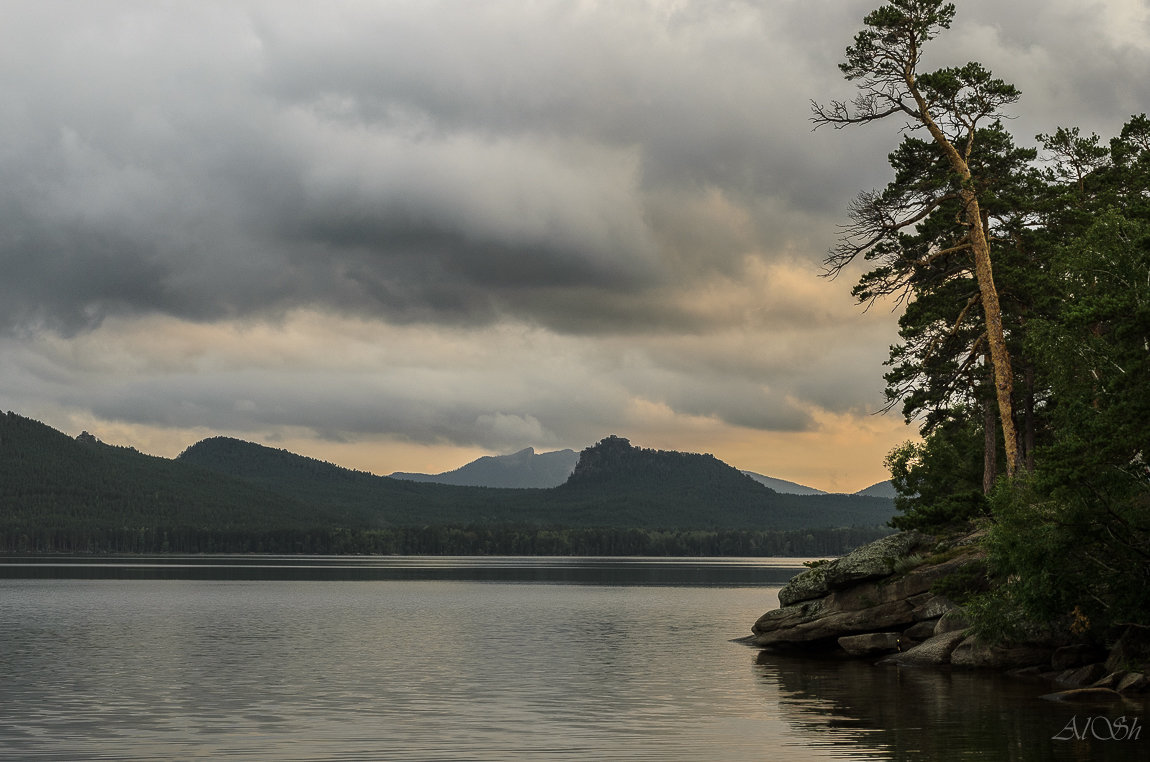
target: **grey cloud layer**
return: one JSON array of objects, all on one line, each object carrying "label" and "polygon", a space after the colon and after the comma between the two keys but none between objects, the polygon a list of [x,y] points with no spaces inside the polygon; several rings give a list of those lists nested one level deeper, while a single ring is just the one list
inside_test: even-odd
[{"label": "grey cloud layer", "polygon": [[[851,132],[810,131],[808,100],[850,96],[835,64],[873,2],[484,2],[428,0],[291,4],[282,2],[78,3],[8,2],[0,42],[0,322],[11,407],[52,390],[59,405],[85,406],[108,419],[170,425],[303,426],[332,437],[384,430],[414,439],[516,446],[525,441],[579,443],[625,415],[635,399],[753,429],[794,430],[812,427],[811,406],[837,411],[873,409],[890,332],[847,326],[844,289],[796,287],[782,272],[808,271],[832,242],[851,195],[886,181],[885,155],[896,143],[895,125]],[[275,372],[234,360],[229,368],[100,376],[34,344],[38,336],[84,338],[111,317],[170,317],[202,324],[285,319],[299,309],[397,326],[441,326],[457,333],[514,323],[605,344],[578,344],[578,369],[543,352],[491,358],[483,372],[459,372],[451,356],[401,372],[384,363],[363,376],[323,375],[321,361]],[[1015,129],[1020,142],[1063,123],[1111,133],[1150,99],[1150,38],[1146,2],[963,2],[954,30],[938,42],[936,65],[979,59],[1024,90]]]},{"label": "grey cloud layer", "polygon": [[[683,323],[674,303],[684,266],[696,276],[731,265],[731,259],[700,244],[674,253],[654,216],[652,193],[688,202],[710,187],[753,209],[757,198],[806,184],[787,143],[805,130],[804,102],[792,77],[780,78],[787,57],[758,8],[737,4],[685,6],[689,13],[648,5],[583,6],[558,3],[399,3],[288,7],[278,4],[123,4],[95,9],[38,4],[15,9],[9,31],[7,89],[15,106],[2,117],[9,148],[0,158],[7,182],[0,200],[0,264],[8,274],[0,318],[7,327],[83,330],[110,314],[162,312],[202,321],[309,305],[376,314],[395,321],[491,321],[507,315],[575,331],[628,330]],[[799,188],[798,196],[824,204],[836,194]],[[683,221],[685,206],[662,211]]]}]

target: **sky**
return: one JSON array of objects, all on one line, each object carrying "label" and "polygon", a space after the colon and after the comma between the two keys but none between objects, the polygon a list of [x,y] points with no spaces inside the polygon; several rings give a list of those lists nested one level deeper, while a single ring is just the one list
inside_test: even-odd
[{"label": "sky", "polygon": [[[0,47],[0,409],[169,458],[206,436],[234,436],[371,472],[450,470],[484,454],[586,447],[613,433],[644,447],[711,453],[735,466],[830,491],[854,491],[885,478],[885,453],[916,433],[896,411],[882,416],[883,362],[897,337],[897,308],[883,302],[864,312],[849,295],[860,268],[831,281],[820,277],[822,259],[841,233],[850,199],[891,179],[885,156],[898,144],[901,122],[811,131],[810,104],[853,95],[836,66],[876,0],[482,0],[68,2],[7,0]],[[977,60],[1023,91],[1008,126],[1020,145],[1064,125],[1110,137],[1150,104],[1150,0],[971,0],[960,3],[954,26],[927,49],[927,69]]]}]

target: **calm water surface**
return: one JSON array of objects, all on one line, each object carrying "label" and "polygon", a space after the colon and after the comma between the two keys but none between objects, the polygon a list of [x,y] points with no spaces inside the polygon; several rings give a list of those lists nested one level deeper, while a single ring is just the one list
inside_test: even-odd
[{"label": "calm water surface", "polygon": [[729,640],[743,636],[760,613],[777,606],[777,588],[801,568],[797,560],[485,559],[199,557],[170,559],[0,559],[0,760],[110,760],[229,759],[280,760],[547,760],[570,759],[745,760],[1150,759],[1150,735],[1131,741],[1052,741],[1074,717],[1106,716],[1142,720],[1142,705],[1071,707],[1040,700],[1044,687],[978,675],[768,656]]}]

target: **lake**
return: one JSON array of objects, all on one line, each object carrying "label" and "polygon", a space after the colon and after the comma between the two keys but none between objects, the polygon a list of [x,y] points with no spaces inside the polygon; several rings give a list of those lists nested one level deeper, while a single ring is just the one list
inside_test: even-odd
[{"label": "lake", "polygon": [[764,611],[777,606],[777,589],[803,567],[794,559],[440,558],[248,557],[0,558],[0,759],[27,760],[624,760],[1077,760],[1150,758],[1150,737],[1055,741],[1068,726],[1113,730],[1118,717],[1141,724],[1143,705],[1075,707],[1040,700],[1046,686],[987,675],[767,655],[735,642]]}]

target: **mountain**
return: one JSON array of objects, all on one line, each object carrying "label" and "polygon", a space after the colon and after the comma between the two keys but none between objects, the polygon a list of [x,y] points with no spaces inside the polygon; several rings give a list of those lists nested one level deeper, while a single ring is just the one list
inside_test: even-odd
[{"label": "mountain", "polygon": [[470,487],[400,480],[351,470],[283,450],[225,437],[204,439],[170,460],[103,443],[86,433],[74,439],[31,419],[0,412],[0,551],[407,553],[497,553],[835,555],[890,531],[880,527],[894,514],[891,500],[847,495],[793,495],[776,493],[710,455],[640,449],[614,435],[583,451],[568,481],[551,489]]},{"label": "mountain", "polygon": [[320,513],[338,512],[353,526],[398,526],[430,524],[515,522],[524,520],[524,505],[532,505],[531,490],[501,490],[414,482],[356,471],[287,451],[226,437],[213,437],[196,443],[176,457],[179,462],[241,480],[263,490],[305,501]]},{"label": "mountain", "polygon": [[402,526],[417,524],[502,523],[534,526],[735,529],[765,528],[791,530],[811,527],[872,526],[884,524],[893,513],[890,500],[840,495],[801,496],[776,493],[710,455],[633,448],[627,439],[611,436],[582,451],[574,471],[565,483],[552,489],[522,489],[471,487],[416,482],[353,471],[289,452],[224,437],[203,440],[179,455],[177,461],[243,480],[262,489],[305,502],[323,511],[337,511],[357,525]]},{"label": "mountain", "polygon": [[761,484],[779,493],[801,495],[812,495],[829,494],[824,491],[776,478],[762,475],[751,471],[743,470],[742,473],[750,477]]},{"label": "mountain", "polygon": [[893,499],[898,495],[892,483],[888,480],[877,483],[855,493],[854,494],[858,496],[875,497],[894,500]]},{"label": "mountain", "polygon": [[565,482],[575,467],[579,455],[573,450],[567,449],[544,453],[537,453],[529,447],[513,454],[501,456],[484,456],[457,469],[433,475],[418,473],[394,472],[389,477],[396,479],[453,485],[510,488],[548,488],[557,486]]},{"label": "mountain", "polygon": [[315,524],[311,508],[293,497],[267,493],[250,484],[162,458],[141,454],[133,449],[108,445],[85,433],[74,439],[41,423],[12,413],[0,415],[0,531],[34,533],[46,528],[68,531],[128,529],[146,534],[160,527],[184,531],[211,527],[225,531],[247,531],[269,526],[299,530]]},{"label": "mountain", "polygon": [[578,503],[584,520],[613,521],[642,526],[663,524],[672,526],[741,527],[769,526],[787,529],[820,526],[869,526],[885,524],[893,514],[893,502],[885,499],[845,495],[798,495],[777,493],[738,470],[710,455],[636,448],[626,439],[611,435],[594,446],[583,450],[571,479],[553,491],[558,504]]},{"label": "mountain", "polygon": [[[821,495],[832,494],[814,488],[744,470],[743,473],[762,484],[780,493],[802,495]],[[851,494],[862,497],[872,497],[893,500],[897,494],[893,485],[889,480],[884,480]]]},{"label": "mountain", "polygon": [[[569,449],[537,454],[533,448],[529,447],[509,455],[481,457],[459,468],[437,474],[402,472],[390,473],[390,477],[396,479],[463,486],[477,486],[507,488],[551,488],[563,484],[572,473],[579,459],[579,454]],[[778,493],[798,495],[823,495],[827,492],[743,469],[742,473]],[[875,494],[869,496],[888,497],[894,496]]]}]

